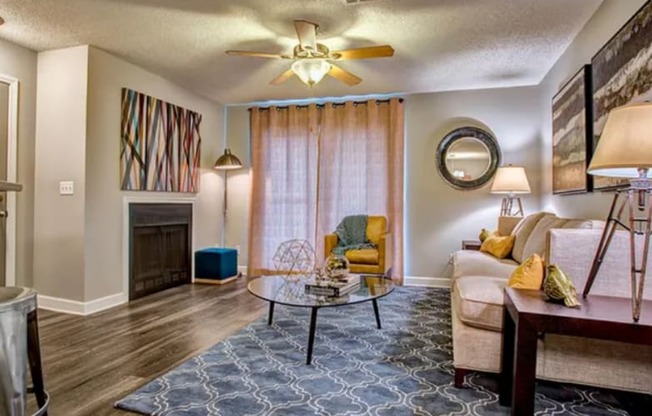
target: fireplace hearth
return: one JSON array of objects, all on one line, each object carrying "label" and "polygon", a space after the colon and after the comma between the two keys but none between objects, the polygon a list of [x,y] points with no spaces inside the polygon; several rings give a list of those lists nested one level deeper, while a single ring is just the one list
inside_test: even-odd
[{"label": "fireplace hearth", "polygon": [[192,205],[184,203],[129,203],[129,301],[180,285],[191,283],[191,248],[192,226]]}]

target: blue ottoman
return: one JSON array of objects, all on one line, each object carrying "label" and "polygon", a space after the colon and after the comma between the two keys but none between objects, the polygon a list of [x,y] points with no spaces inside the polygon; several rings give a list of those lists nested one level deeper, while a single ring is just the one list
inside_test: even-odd
[{"label": "blue ottoman", "polygon": [[234,280],[238,277],[237,264],[237,250],[228,248],[206,248],[195,252],[195,283],[223,284]]}]

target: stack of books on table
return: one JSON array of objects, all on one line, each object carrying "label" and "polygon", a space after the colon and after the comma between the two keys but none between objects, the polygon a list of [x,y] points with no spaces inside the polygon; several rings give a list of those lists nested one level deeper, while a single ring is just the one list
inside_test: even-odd
[{"label": "stack of books on table", "polygon": [[321,296],[336,297],[343,296],[360,288],[360,277],[357,275],[350,275],[345,278],[335,281],[331,281],[324,285],[319,285],[315,282],[310,282],[305,284],[305,293]]}]

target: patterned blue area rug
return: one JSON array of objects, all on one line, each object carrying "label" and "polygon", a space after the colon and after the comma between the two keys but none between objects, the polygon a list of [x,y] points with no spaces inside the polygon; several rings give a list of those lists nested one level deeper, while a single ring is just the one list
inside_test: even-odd
[{"label": "patterned blue area rug", "polygon": [[[184,416],[307,415],[373,415],[382,416],[425,415],[507,415],[510,409],[499,405],[495,377],[479,374],[467,375],[467,387],[459,390],[453,386],[453,376],[449,290],[399,287],[395,292],[378,301],[384,329],[377,330],[371,303],[319,310],[313,365],[305,365],[309,309],[276,306],[274,325],[269,327],[264,316],[240,332],[143,387],[118,403],[115,407],[148,415]],[[537,383],[536,415],[628,415],[610,393],[550,383]]]}]

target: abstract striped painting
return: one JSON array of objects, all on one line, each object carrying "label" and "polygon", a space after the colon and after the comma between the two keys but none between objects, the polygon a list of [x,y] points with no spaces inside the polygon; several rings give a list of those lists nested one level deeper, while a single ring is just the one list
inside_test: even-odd
[{"label": "abstract striped painting", "polygon": [[122,88],[121,165],[121,190],[177,192],[186,192],[191,193],[199,191],[199,172],[201,139],[199,129],[202,115],[127,88]]}]

